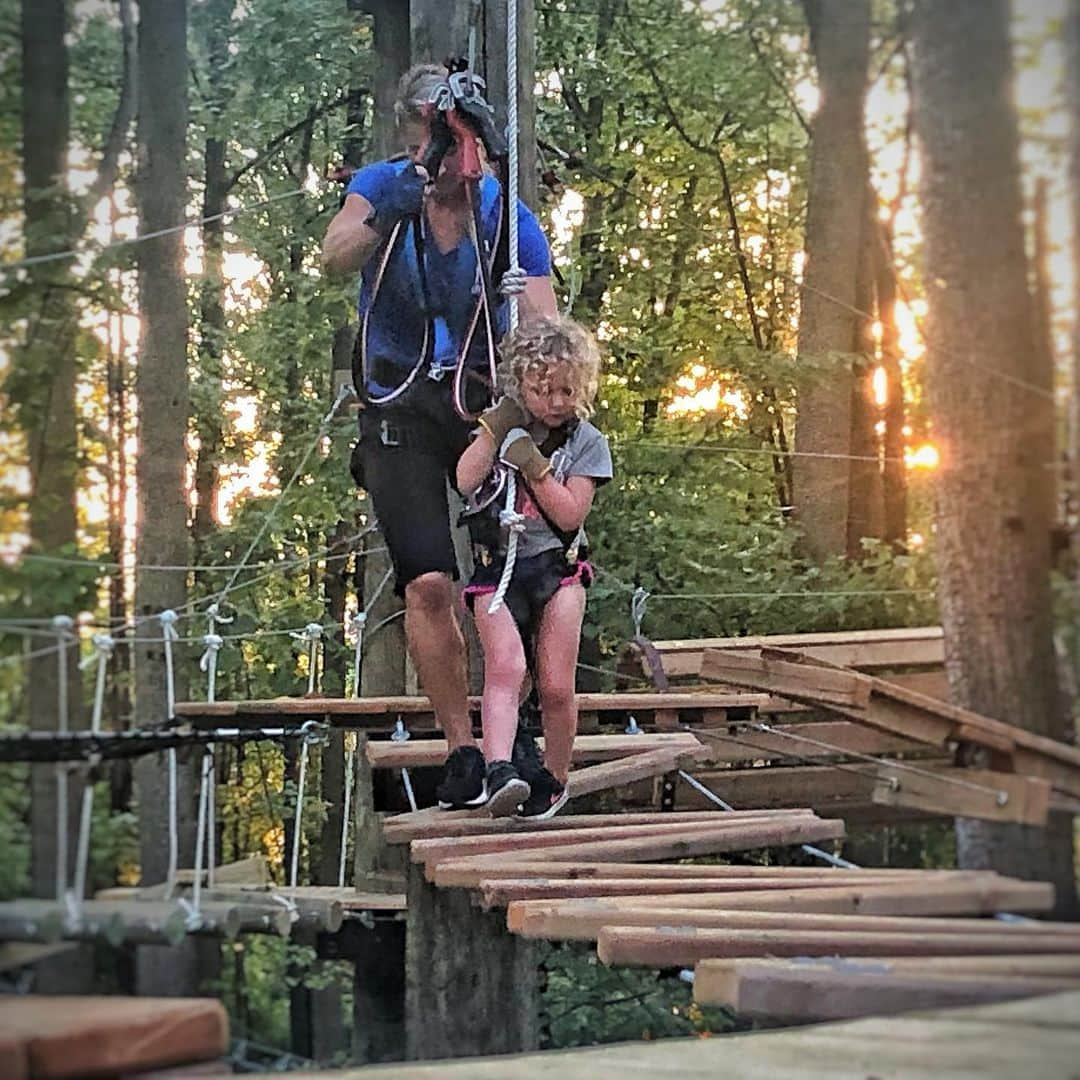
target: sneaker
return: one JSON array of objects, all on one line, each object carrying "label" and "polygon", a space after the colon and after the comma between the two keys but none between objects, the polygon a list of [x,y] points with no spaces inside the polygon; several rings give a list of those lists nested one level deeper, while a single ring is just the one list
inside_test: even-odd
[{"label": "sneaker", "polygon": [[516,768],[508,761],[495,761],[488,764],[486,779],[488,794],[487,808],[492,817],[506,817],[515,815],[521,805],[530,797],[531,791],[529,783],[520,776]]},{"label": "sneaker", "polygon": [[511,761],[521,777],[531,785],[534,778],[550,775],[544,767],[543,757],[533,733],[527,728],[519,725],[514,741],[512,752]]},{"label": "sneaker", "polygon": [[521,816],[535,820],[549,820],[569,801],[569,791],[545,768],[541,767],[538,775],[530,780],[531,790],[530,796],[522,805]]},{"label": "sneaker", "polygon": [[485,764],[482,752],[476,746],[463,746],[455,749],[449,754],[444,767],[443,778],[435,791],[440,809],[462,809],[480,806],[486,802]]}]

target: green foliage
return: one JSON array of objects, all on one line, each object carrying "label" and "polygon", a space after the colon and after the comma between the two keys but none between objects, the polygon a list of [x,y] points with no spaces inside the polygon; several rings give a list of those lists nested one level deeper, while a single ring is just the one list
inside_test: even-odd
[{"label": "green foliage", "polygon": [[697,1006],[692,1000],[692,989],[673,974],[601,966],[591,945],[567,944],[547,948],[542,964],[547,977],[542,1000],[542,1026],[545,1048],[563,1048],[619,1041],[724,1033],[737,1028],[736,1020],[727,1010]]}]

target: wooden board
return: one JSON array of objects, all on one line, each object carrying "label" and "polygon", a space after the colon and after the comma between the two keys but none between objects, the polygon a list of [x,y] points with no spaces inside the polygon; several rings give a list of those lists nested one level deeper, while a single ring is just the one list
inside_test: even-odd
[{"label": "wooden board", "polygon": [[[643,733],[636,735],[617,734],[579,735],[574,742],[572,760],[574,764],[614,760],[649,751],[669,750],[692,753],[701,749],[700,741],[691,732],[657,733]],[[380,741],[368,741],[367,756],[373,768],[429,767],[440,766],[445,762],[449,746],[445,739],[414,739],[406,742]],[[542,736],[537,741],[542,752],[545,747]]]},{"label": "wooden board", "polygon": [[652,928],[736,929],[888,932],[915,935],[942,933],[1043,935],[1080,942],[1080,924],[1029,922],[1012,924],[991,919],[885,916],[790,912],[781,912],[644,906],[608,908],[602,899],[594,901],[553,901],[545,908],[538,904],[531,905],[522,917],[519,908],[508,912],[508,928],[527,937],[554,940],[595,940],[603,927],[613,925]]},{"label": "wooden board", "polygon": [[[845,885],[789,890],[766,890],[713,894],[690,891],[662,896],[646,895],[608,898],[584,903],[603,904],[614,910],[620,907],[655,907],[660,910],[688,908],[709,908],[721,910],[809,912],[917,916],[992,914],[1001,911],[1036,913],[1048,911],[1053,907],[1053,887],[1046,883],[1017,881],[992,874],[982,875],[972,874],[949,880],[927,883],[918,881],[889,884]],[[524,900],[509,905],[513,917],[524,919],[532,912],[545,910],[549,901]]]},{"label": "wooden board", "polygon": [[[579,857],[587,861],[645,861],[687,858],[809,842],[813,843],[843,838],[845,825],[840,820],[807,818],[802,820],[796,819],[789,824],[769,822],[739,825],[731,828],[696,828],[679,836],[650,835],[625,839],[609,839],[588,843],[559,845],[515,851],[517,860],[560,861]],[[473,861],[478,864],[496,862],[506,858],[502,852],[478,857]],[[427,865],[429,881],[438,864],[430,861]]]},{"label": "wooden board", "polygon": [[[702,663],[703,677],[764,692],[783,694],[806,704],[821,706],[884,731],[948,750],[960,740],[979,745],[998,755],[1004,745],[1016,746],[1012,755],[1015,771],[1049,781],[1066,795],[1080,796],[1080,750],[1073,747],[869,676],[821,668],[811,662],[800,663],[768,657],[724,653],[714,650],[707,652]],[[820,687],[824,671],[854,679],[864,703],[860,706],[846,704]]]},{"label": "wooden board", "polygon": [[596,1080],[597,1076],[678,1077],[682,1080],[770,1080],[795,1076],[829,1080],[931,1076],[938,1080],[970,1080],[975,1077],[997,1080],[1071,1080],[1076,1074],[1076,1063],[1080,1058],[1080,992],[1003,1004],[824,1024],[781,1031],[755,1031],[707,1038],[668,1039],[454,1062],[411,1062],[339,1073],[336,1080],[502,1080],[549,1080],[554,1067],[560,1080]]},{"label": "wooden board", "polygon": [[655,967],[690,966],[703,959],[730,957],[863,956],[875,955],[934,956],[1012,954],[1080,954],[1080,938],[1061,935],[1011,933],[925,933],[792,930],[727,930],[678,927],[649,928],[606,926],[597,933],[597,955],[604,964]]},{"label": "wooden board", "polygon": [[741,961],[728,964],[705,961],[695,969],[694,998],[700,1004],[729,1006],[741,1016],[793,1023],[854,1018],[873,1015],[891,1015],[923,1009],[989,1003],[1057,993],[1068,990],[1080,990],[1080,978],[1063,976],[1000,975],[910,971],[889,973],[843,970],[804,964],[784,966]]},{"label": "wooden board", "polygon": [[0,1006],[0,1041],[13,1039],[24,1046],[34,1080],[48,1080],[87,1075],[117,1075],[213,1060],[228,1051],[228,1021],[222,1003],[212,999],[36,996],[8,995]]}]

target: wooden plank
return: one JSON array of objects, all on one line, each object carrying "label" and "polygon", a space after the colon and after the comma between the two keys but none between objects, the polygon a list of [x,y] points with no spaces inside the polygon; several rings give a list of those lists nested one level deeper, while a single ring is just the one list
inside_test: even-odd
[{"label": "wooden plank", "polygon": [[600,929],[597,940],[597,955],[604,964],[655,967],[690,966],[704,959],[731,957],[862,956],[886,954],[901,956],[935,956],[1045,953],[1050,954],[1080,954],[1080,937],[1015,933],[983,934],[958,933],[848,932],[832,930],[731,930],[678,927],[655,928],[610,926]]},{"label": "wooden plank", "polygon": [[507,857],[498,861],[473,859],[448,860],[437,864],[432,880],[443,886],[475,887],[483,880],[496,880],[501,878],[587,880],[598,877],[609,878],[635,877],[640,879],[681,880],[689,884],[697,880],[729,877],[763,881],[762,888],[773,888],[773,883],[791,880],[819,881],[819,885],[857,885],[871,878],[889,881],[918,881],[925,884],[938,880],[952,880],[970,876],[997,880],[997,876],[983,872],[930,871],[885,869],[875,870],[842,870],[830,867],[738,866],[711,864],[560,861],[528,862]]},{"label": "wooden plank", "polygon": [[[880,755],[902,753],[934,752],[924,745],[850,721],[839,720],[773,725],[771,731],[758,731],[735,724],[730,732],[718,732],[711,729],[701,735],[706,747],[700,759],[705,763],[730,763],[772,759],[791,760],[793,754],[800,759],[838,758],[853,754]],[[793,736],[812,739],[831,746],[827,748],[796,740]]]},{"label": "wooden plank", "polygon": [[1080,989],[1080,979],[1059,976],[967,975],[956,973],[872,973],[830,969],[808,964],[760,967],[741,961],[724,966],[704,962],[695,971],[694,1000],[700,1004],[728,1006],[742,1016],[794,1023],[843,1019],[1005,1001]]},{"label": "wooden plank", "polygon": [[410,854],[413,862],[427,863],[493,853],[513,852],[516,857],[525,857],[540,849],[570,846],[574,848],[595,843],[620,843],[653,836],[677,838],[703,831],[715,832],[719,830],[735,831],[763,823],[785,823],[817,820],[811,812],[797,811],[789,814],[756,816],[750,811],[735,818],[718,812],[708,819],[694,821],[670,822],[663,820],[664,815],[649,815],[654,819],[642,824],[636,823],[636,815],[622,815],[622,825],[605,824],[600,826],[563,829],[501,831],[490,835],[443,837],[415,840],[410,844]]},{"label": "wooden plank", "polygon": [[[563,860],[577,858],[589,861],[644,861],[686,858],[761,848],[839,839],[844,836],[844,824],[840,819],[796,819],[789,824],[769,822],[740,825],[730,828],[699,828],[680,836],[651,835],[626,839],[611,839],[596,842],[527,849],[514,853],[519,860]],[[477,860],[500,860],[504,855],[497,854],[492,856],[480,856]]]},{"label": "wooden plank", "polygon": [[13,1037],[26,1046],[30,1065],[30,1075],[41,1080],[78,1075],[124,1075],[172,1066],[211,1061],[228,1052],[228,1020],[221,1002],[210,999],[6,995],[0,1013],[0,1038]]},{"label": "wooden plank", "polygon": [[60,942],[46,944],[30,942],[2,942],[0,946],[0,974],[31,966],[77,948],[74,943]]},{"label": "wooden plank", "polygon": [[[476,884],[483,907],[504,906],[516,900],[564,899],[619,896],[667,895],[685,892],[691,883],[697,893],[728,893],[761,890],[809,888],[821,887],[821,877],[758,878],[754,877],[689,878],[589,878],[580,880],[533,878],[499,878],[483,878]],[[888,883],[891,878],[868,876],[860,880],[867,884]]]},{"label": "wooden plank", "polygon": [[[391,843],[402,843],[426,838],[519,833],[533,831],[563,831],[575,828],[609,826],[617,828],[625,825],[659,823],[715,823],[723,811],[713,810],[681,812],[624,813],[560,815],[542,822],[525,818],[492,818],[488,816],[449,818],[448,813],[423,816],[424,812],[397,814],[383,818],[384,837]],[[789,815],[792,810],[749,810],[755,819],[767,816]],[[805,814],[812,811],[800,808]]]},{"label": "wooden plank", "polygon": [[992,919],[886,916],[744,910],[611,905],[600,898],[594,900],[552,901],[545,907],[536,903],[522,910],[511,902],[507,917],[509,929],[528,937],[556,940],[595,940],[600,930],[607,925],[633,926],[657,929],[688,927],[704,929],[737,929],[890,932],[914,935],[944,933],[1050,935],[1056,940],[1073,939],[1080,943],[1080,924],[1039,922],[1007,923]]},{"label": "wooden plank", "polygon": [[571,771],[566,785],[571,798],[626,785],[638,780],[660,775],[673,770],[691,765],[699,751],[675,751],[664,749],[637,754],[620,759]]},{"label": "wooden plank", "polygon": [[[607,761],[654,750],[668,750],[692,752],[701,748],[701,743],[692,733],[680,731],[663,733],[581,735],[574,740],[572,763]],[[424,739],[405,742],[381,741],[368,741],[367,756],[373,768],[409,768],[442,766],[449,750],[445,739]],[[537,741],[542,752],[545,744],[542,736]]]},{"label": "wooden plank", "polygon": [[[1053,887],[1046,883],[1017,881],[992,874],[971,873],[952,880],[928,883],[915,881],[892,884],[839,885],[831,887],[749,891],[723,894],[705,894],[694,891],[663,896],[608,897],[603,902],[614,907],[655,907],[660,909],[705,908],[729,910],[920,916],[990,914],[1007,911],[1035,914],[1050,910],[1054,900]],[[524,919],[532,911],[543,910],[548,901],[516,901],[518,915]]]},{"label": "wooden plank", "polygon": [[907,807],[936,812],[944,811],[953,816],[1008,822],[1040,827],[1046,824],[1049,811],[1051,784],[1035,778],[977,769],[949,769],[936,772],[919,767],[919,771],[885,764],[878,768],[871,799],[879,805]]},{"label": "wooden plank", "polygon": [[738,652],[723,652],[715,649],[706,651],[702,658],[701,677],[711,681],[729,683],[736,686],[751,685],[743,681],[750,678],[759,690],[759,683],[767,681],[769,693],[792,697],[816,704],[827,704],[863,710],[870,702],[871,679],[856,672],[816,666],[789,664]]},{"label": "wooden plank", "polygon": [[789,966],[793,963],[804,963],[817,967],[828,967],[840,970],[901,973],[914,972],[1001,975],[1031,975],[1080,977],[1080,956],[1044,954],[1026,955],[1006,955],[987,956],[911,957],[855,957],[833,958],[824,957],[800,959],[706,960],[696,967],[698,971],[703,967],[746,964],[761,967],[772,965],[779,967]]}]

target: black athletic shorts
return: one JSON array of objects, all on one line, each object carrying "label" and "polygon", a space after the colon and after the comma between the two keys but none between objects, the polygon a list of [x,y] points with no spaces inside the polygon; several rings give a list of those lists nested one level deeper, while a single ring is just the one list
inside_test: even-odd
[{"label": "black athletic shorts", "polygon": [[368,492],[395,571],[395,592],[402,596],[408,584],[425,573],[437,571],[458,579],[458,568],[452,540],[446,482],[455,483],[456,462],[467,445],[474,425],[461,419],[452,407],[449,377],[437,383],[421,376],[400,402],[364,409],[360,416],[360,439],[353,452],[351,466],[354,479]]},{"label": "black athletic shorts", "polygon": [[[588,589],[593,579],[593,569],[586,559],[568,562],[563,549],[553,549],[531,557],[517,559],[505,597],[505,603],[521,633],[523,641],[527,641],[538,626],[542,610],[561,587],[579,583]],[[478,561],[469,583],[463,592],[462,600],[470,611],[474,611],[476,602],[488,602],[497,589],[505,563],[505,559],[499,558],[486,565]]]}]

